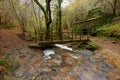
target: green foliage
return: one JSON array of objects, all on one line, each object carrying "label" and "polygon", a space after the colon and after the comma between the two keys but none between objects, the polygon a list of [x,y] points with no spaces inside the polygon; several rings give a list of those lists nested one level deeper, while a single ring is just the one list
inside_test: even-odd
[{"label": "green foliage", "polygon": [[95,7],[93,8],[88,12],[87,19],[96,18],[94,17],[99,17],[100,15],[101,18],[95,21],[94,20],[94,25],[92,26],[97,27],[102,26],[110,22],[111,18],[111,15],[109,14],[105,14],[105,12],[103,8],[101,7]]},{"label": "green foliage", "polygon": [[83,49],[87,49],[93,51],[94,51],[100,48],[98,44],[95,43],[90,41],[91,40],[83,40],[85,41],[81,41],[78,45],[79,48]]},{"label": "green foliage", "polygon": [[4,80],[14,80],[10,77],[12,76],[6,76],[8,75],[4,76]]},{"label": "green foliage", "polygon": [[73,33],[79,33],[77,34],[81,33],[82,30],[85,29],[85,26],[75,26],[77,27],[73,27]]},{"label": "green foliage", "polygon": [[7,29],[12,29],[16,26],[14,26],[10,23],[7,23],[5,21],[2,25],[2,28]]},{"label": "green foliage", "polygon": [[88,12],[87,19],[93,18],[99,16],[103,16],[104,15],[104,11],[103,8],[99,7],[95,7],[93,8]]},{"label": "green foliage", "polygon": [[10,23],[8,23],[5,25],[7,29],[11,29],[15,27]]},{"label": "green foliage", "polygon": [[90,46],[90,48],[89,49],[93,51],[99,49],[99,45],[93,42],[89,42],[86,44]]},{"label": "green foliage", "polygon": [[108,25],[105,25],[102,27],[97,28],[96,31],[95,31],[97,36],[103,36],[107,37],[120,38],[120,24],[113,24],[115,25],[111,24],[106,24]]},{"label": "green foliage", "polygon": [[18,80],[23,80],[25,79],[19,78],[15,79]]},{"label": "green foliage", "polygon": [[6,70],[10,71],[11,67],[11,62],[10,64],[9,58],[10,57],[6,56],[5,57],[0,59],[0,65],[4,67]]},{"label": "green foliage", "polygon": [[17,61],[13,60],[8,56],[10,55],[5,55],[5,57],[1,58],[0,61],[0,65],[2,65],[7,71],[11,71],[11,72],[16,69],[19,65],[19,63]]},{"label": "green foliage", "polygon": [[14,71],[19,65],[19,63],[17,61],[13,60],[8,56],[10,55],[6,55],[0,59],[0,67],[1,65],[3,69],[4,69],[2,73],[0,73],[0,77],[4,78],[6,80],[12,80],[10,79],[8,74]]}]

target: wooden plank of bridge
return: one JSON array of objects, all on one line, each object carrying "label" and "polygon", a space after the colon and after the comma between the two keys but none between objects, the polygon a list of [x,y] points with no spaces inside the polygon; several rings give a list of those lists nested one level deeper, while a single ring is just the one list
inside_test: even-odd
[{"label": "wooden plank of bridge", "polygon": [[55,40],[57,41],[54,41],[50,42],[52,41],[47,41],[39,42],[39,45],[44,44],[54,44],[63,43],[76,42],[80,42],[82,40],[65,40],[63,41],[59,40]]}]

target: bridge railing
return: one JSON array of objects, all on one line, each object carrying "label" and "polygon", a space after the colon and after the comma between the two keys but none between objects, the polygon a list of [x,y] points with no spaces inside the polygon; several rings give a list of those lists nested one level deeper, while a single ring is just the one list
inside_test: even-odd
[{"label": "bridge railing", "polygon": [[[69,41],[78,40],[82,40],[83,38],[83,34],[80,32],[61,32],[62,37],[63,38],[59,39],[59,36],[57,32],[50,32],[50,39],[48,40],[45,39],[45,33],[41,32],[40,35],[41,36],[40,39],[41,43],[43,41],[52,41],[50,42],[59,41]],[[87,37],[86,36],[86,38],[87,38]]]}]

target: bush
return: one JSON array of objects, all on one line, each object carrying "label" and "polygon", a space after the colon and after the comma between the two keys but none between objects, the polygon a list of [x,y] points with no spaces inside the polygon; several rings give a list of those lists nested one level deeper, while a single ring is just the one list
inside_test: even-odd
[{"label": "bush", "polygon": [[84,40],[80,42],[77,46],[78,48],[83,49],[87,49],[93,51],[94,51],[100,48],[98,44],[95,43],[90,41],[91,40]]},{"label": "bush", "polygon": [[116,25],[110,24],[108,24],[102,27],[97,29],[96,32],[97,36],[103,36],[107,37],[120,38],[120,24],[114,24]]},{"label": "bush", "polygon": [[85,26],[75,26],[77,27],[73,27],[73,33],[78,33],[79,34],[82,30],[84,27]]},{"label": "bush", "polygon": [[14,26],[10,23],[6,23],[6,22],[0,25],[3,26],[1,28],[7,29],[11,29],[15,27],[16,26]]}]

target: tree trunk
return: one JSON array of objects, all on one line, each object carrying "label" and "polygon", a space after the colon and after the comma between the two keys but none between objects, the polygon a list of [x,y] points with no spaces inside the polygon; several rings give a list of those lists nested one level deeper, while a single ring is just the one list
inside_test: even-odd
[{"label": "tree trunk", "polygon": [[43,11],[45,19],[45,22],[46,26],[45,24],[46,30],[45,39],[48,40],[50,39],[50,25],[52,21],[51,17],[51,13],[50,4],[51,0],[45,0],[46,4],[46,9],[44,9],[44,8],[40,3],[38,0],[34,0],[41,9]]},{"label": "tree trunk", "polygon": [[52,21],[51,17],[51,13],[50,4],[51,0],[46,0],[46,13],[45,17],[46,23],[46,33],[45,38],[46,40],[50,40],[50,25]]},{"label": "tree trunk", "polygon": [[113,10],[112,19],[116,16],[116,11],[117,1],[119,0],[114,0],[113,6]]},{"label": "tree trunk", "polygon": [[35,39],[35,43],[37,43],[37,29],[34,27]]},{"label": "tree trunk", "polygon": [[61,21],[61,14],[62,14],[61,10],[61,6],[62,0],[58,0],[58,35],[60,40],[62,40],[62,39],[61,26],[62,22]]},{"label": "tree trunk", "polygon": [[111,2],[112,9],[112,13],[110,21],[111,23],[113,19],[116,15],[116,11],[117,1],[119,0],[113,0],[113,5]]},{"label": "tree trunk", "polygon": [[46,23],[46,30],[45,39],[48,40],[50,39],[50,23]]}]

